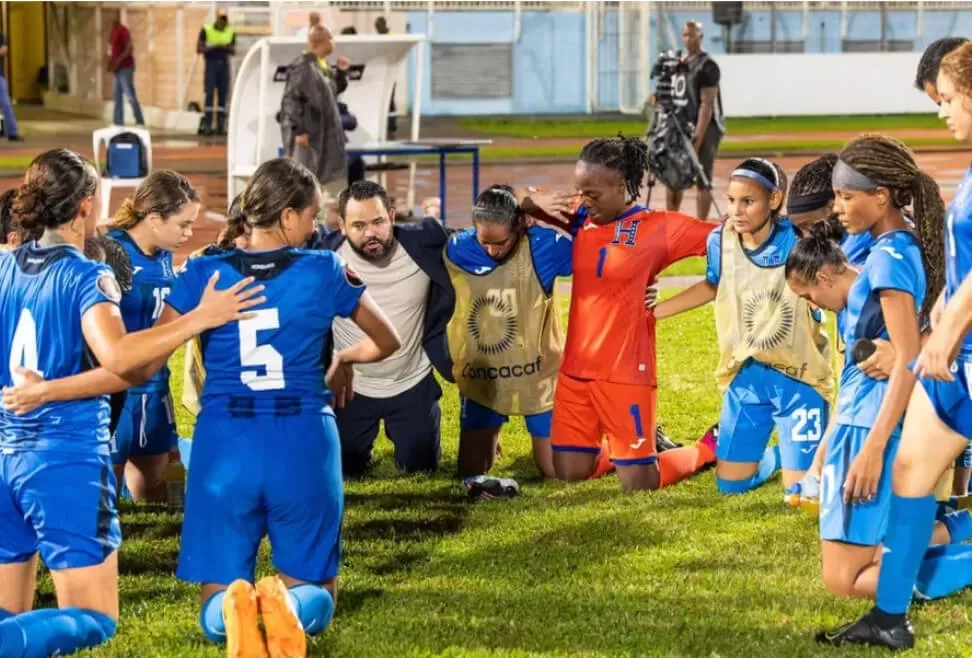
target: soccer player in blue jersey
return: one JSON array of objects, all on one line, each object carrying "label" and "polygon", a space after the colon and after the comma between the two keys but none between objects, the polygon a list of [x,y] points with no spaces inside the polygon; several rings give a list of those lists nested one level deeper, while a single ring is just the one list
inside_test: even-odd
[{"label": "soccer player in blue jersey", "polygon": [[[192,227],[200,208],[198,193],[184,176],[169,170],[153,171],[138,187],[133,197],[125,201],[115,215],[108,237],[121,245],[128,255],[134,274],[131,289],[123,293],[120,306],[127,331],[136,331],[153,326],[160,315],[175,276],[172,254],[192,236]],[[167,365],[148,381],[127,391],[124,405],[112,443],[112,456],[119,483],[125,481],[134,501],[164,497],[164,480],[170,452],[176,445],[177,433]]]},{"label": "soccer player in blue jersey", "polygon": [[[904,649],[914,646],[914,631],[906,616],[920,576],[927,547],[934,529],[936,507],[934,492],[938,478],[967,447],[972,426],[972,318],[972,186],[972,170],[959,186],[947,214],[945,225],[944,310],[912,368],[919,381],[911,396],[893,471],[888,527],[877,584],[876,606],[862,618],[835,631],[820,633],[817,640],[831,644],[856,643]],[[939,114],[959,141],[972,144],[972,44],[966,43],[942,59],[936,87],[941,99]],[[940,547],[945,564],[930,574],[938,586],[954,589],[971,583],[972,545],[951,545]],[[849,163],[861,175],[869,179],[875,172],[863,169],[863,163]],[[942,272],[928,268],[929,288],[936,277],[940,280]]]},{"label": "soccer player in blue jersey", "polygon": [[[834,171],[837,216],[851,234],[868,231],[875,241],[861,270],[854,268],[826,230],[800,241],[787,259],[787,280],[793,291],[821,307],[838,312],[838,328],[847,349],[835,419],[826,444],[820,500],[820,527],[824,581],[830,591],[840,596],[873,598],[891,497],[891,469],[900,439],[900,422],[915,382],[907,364],[917,356],[921,341],[919,313],[929,313],[937,291],[926,288],[925,262],[931,271],[940,270],[944,257],[941,235],[944,227],[944,208],[935,182],[917,167],[909,151],[895,140],[879,136],[858,137],[844,149]],[[859,365],[858,344],[880,338],[891,342],[897,361],[888,379],[869,377]],[[944,542],[961,543],[972,537],[972,520],[964,511],[943,518]],[[913,202],[916,216],[913,224],[904,217],[904,207]],[[941,557],[932,552],[928,568],[940,568]],[[879,157],[887,165],[874,171],[867,166]],[[854,163],[870,173],[866,176],[847,163]],[[928,589],[929,583],[920,583],[919,592]],[[951,592],[934,591],[936,597]]]},{"label": "soccer player in blue jersey", "polygon": [[[785,282],[783,264],[800,237],[794,225],[782,214],[787,179],[777,164],[760,159],[746,159],[733,171],[728,191],[730,214],[723,227],[708,236],[706,279],[656,306],[655,315],[660,320],[714,300],[721,355],[715,377],[724,395],[719,424],[716,479],[720,493],[740,494],[762,485],[781,469],[784,489],[799,481],[811,464],[827,423],[833,374],[827,358],[827,339],[821,328],[822,314],[790,291]],[[779,445],[768,446],[774,427],[779,431]]]},{"label": "soccer player in blue jersey", "polygon": [[454,364],[453,373],[462,396],[458,464],[459,476],[467,478],[486,474],[494,463],[501,428],[511,415],[522,415],[532,439],[534,460],[544,476],[555,477],[550,437],[554,379],[559,369],[564,342],[560,311],[554,296],[554,279],[572,274],[573,241],[570,236],[540,225],[527,228],[512,187],[495,184],[480,194],[472,211],[472,228],[452,235],[446,246],[445,263],[457,295],[456,311],[448,325],[449,344]]},{"label": "soccer player in blue jersey", "polygon": [[[93,233],[100,209],[98,173],[76,153],[60,149],[44,152],[32,162],[14,199],[14,214],[25,230],[44,229],[42,237],[0,257],[0,382],[5,394],[0,410],[0,582],[0,656],[44,656],[70,653],[105,642],[115,634],[118,615],[118,547],[121,541],[108,446],[108,404],[105,396],[43,405],[34,412],[19,415],[6,408],[6,390],[32,372],[53,378],[76,375],[99,361],[110,378],[138,380],[140,372],[202,330],[242,317],[259,285],[244,291],[250,280],[216,293],[212,279],[196,307],[169,327],[127,335],[118,309],[121,293],[108,267],[85,259],[80,249]],[[32,611],[38,555],[50,570],[61,608]]]},{"label": "soccer player in blue jersey", "polygon": [[[313,230],[322,199],[314,175],[294,160],[277,158],[260,165],[244,189],[240,206],[251,229],[249,249],[191,258],[173,286],[157,326],[176,322],[196,305],[205,282],[215,271],[228,282],[253,276],[264,284],[266,300],[251,319],[202,334],[200,340],[206,378],[193,439],[192,467],[189,471],[178,578],[203,584],[200,623],[208,639],[226,641],[230,656],[258,656],[265,650],[257,618],[262,615],[270,655],[304,656],[307,634],[323,632],[332,617],[339,563],[343,497],[339,441],[332,409],[328,405],[321,357],[324,339],[336,316],[352,318],[367,338],[335,354],[326,379],[338,406],[350,392],[351,364],[380,361],[399,348],[400,340],[355,273],[333,252],[302,250]],[[267,534],[270,538],[273,562],[280,574],[252,584],[260,540]]]}]

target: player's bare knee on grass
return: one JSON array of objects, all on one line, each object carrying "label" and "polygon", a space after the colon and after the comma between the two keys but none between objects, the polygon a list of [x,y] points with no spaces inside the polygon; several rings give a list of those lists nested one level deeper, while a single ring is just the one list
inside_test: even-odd
[{"label": "player's bare knee on grass", "polygon": [[549,438],[545,437],[533,437],[532,442],[533,454],[534,460],[538,468],[542,473],[544,477],[552,478],[556,477],[556,472],[554,466],[554,462],[552,446]]},{"label": "player's bare knee on grass", "polygon": [[[871,598],[875,595],[880,553],[880,547],[852,545],[840,542],[822,541],[822,575],[824,584],[828,591],[836,596],[847,598]],[[874,570],[869,575],[868,570]]]},{"label": "player's bare knee on grass", "polygon": [[57,595],[58,607],[63,608],[74,608],[97,611],[117,620],[119,615],[118,576],[118,554],[116,550],[99,565],[68,569],[51,570],[51,575]]},{"label": "player's bare knee on grass", "polygon": [[646,465],[642,465],[616,466],[617,474],[623,488],[632,491],[642,491],[646,490],[651,491],[658,490],[661,485],[661,480],[659,470],[657,464],[650,464]]},{"label": "player's bare knee on grass", "polygon": [[460,477],[474,476],[487,473],[493,466],[497,457],[497,448],[499,441],[500,428],[491,428],[487,429],[461,429],[458,453],[458,473]]},{"label": "player's bare knee on grass", "polygon": [[0,589],[0,611],[16,614],[26,612],[32,609],[35,591],[38,556],[35,554],[24,562],[0,565],[0,581],[3,585]]},{"label": "player's bare knee on grass", "polygon": [[594,471],[596,462],[596,455],[585,453],[558,452],[554,450],[553,455],[553,464],[556,478],[565,481],[580,481],[587,480]]},{"label": "player's bare knee on grass", "polygon": [[137,456],[131,457],[125,469],[126,482],[133,499],[137,501],[146,500],[156,502],[165,501],[165,476],[169,461],[169,453],[157,455]]}]

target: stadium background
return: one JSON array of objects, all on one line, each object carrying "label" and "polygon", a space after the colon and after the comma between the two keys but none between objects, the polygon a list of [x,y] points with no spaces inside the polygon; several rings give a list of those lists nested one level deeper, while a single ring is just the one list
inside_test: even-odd
[{"label": "stadium background", "polygon": [[[831,655],[811,645],[810,633],[859,611],[861,604],[833,599],[820,584],[814,519],[781,508],[778,483],[738,499],[720,499],[709,474],[651,496],[622,494],[612,478],[572,487],[536,480],[523,427],[514,421],[505,432],[498,474],[519,478],[527,495],[503,505],[468,505],[451,479],[458,425],[454,391],[443,398],[444,470],[432,479],[396,475],[384,443],[375,478],[348,486],[344,572],[335,626],[312,646],[312,655],[658,655],[785,656]],[[392,31],[427,34],[422,136],[492,138],[483,152],[482,182],[568,186],[575,157],[591,137],[643,133],[642,104],[650,88],[646,71],[658,50],[677,47],[681,23],[694,18],[706,25],[704,47],[743,84],[766,79],[785,97],[787,85],[800,85],[800,62],[820,53],[845,58],[849,79],[875,73],[854,67],[857,55],[912,58],[940,36],[972,34],[972,4],[935,2],[743,2],[743,21],[731,29],[732,53],[727,53],[727,33],[712,20],[712,3],[452,2],[222,3],[240,35],[237,61],[261,35],[294,33],[316,8],[334,33],[349,25],[371,34],[374,17],[387,13]],[[199,117],[186,108],[202,96],[202,64],[195,61],[195,36],[214,11],[213,3],[3,2],[0,11],[11,51],[5,62],[25,144],[0,145],[0,190],[16,185],[27,163],[46,147],[67,146],[91,156],[91,130],[105,126],[110,115],[111,78],[104,70],[104,48],[115,15],[132,29],[137,63],[136,86],[153,132],[154,165],[186,172],[202,192],[204,206],[190,250],[215,237],[226,203],[225,142],[193,135]],[[849,109],[812,117],[730,113],[729,126],[715,169],[716,198],[723,196],[728,171],[747,154],[777,158],[790,175],[807,160],[863,132],[878,131],[899,137],[919,152],[919,163],[937,178],[947,200],[970,162],[968,152],[957,150],[925,98],[911,87],[915,66],[910,63],[886,81],[903,90],[898,114],[878,116]],[[97,655],[220,655],[196,632],[196,592],[170,576],[178,549],[179,516],[140,507],[123,514],[121,635]],[[659,338],[660,419],[676,440],[693,440],[717,417],[719,402],[711,376],[715,348],[711,309],[701,309],[661,326]],[[918,656],[972,655],[971,595],[917,610],[922,637]],[[451,220],[463,226],[461,207],[471,195],[470,167],[461,161],[449,169]],[[438,194],[438,168],[429,162],[416,175],[416,199]],[[415,66],[411,60],[397,87],[398,107],[407,115]],[[395,197],[403,198],[408,174],[392,171],[386,182]],[[668,274],[699,275],[704,265],[699,259],[676,266]],[[44,577],[38,605],[53,605],[50,581]],[[840,110],[843,96],[823,87],[818,91]],[[54,90],[42,89],[37,72],[46,65]],[[669,291],[687,280],[669,278],[662,283]],[[179,428],[188,434],[191,419],[182,413]],[[116,208],[125,194],[119,190],[110,202]],[[766,70],[767,54],[778,63]],[[792,66],[793,77],[777,76]]]}]

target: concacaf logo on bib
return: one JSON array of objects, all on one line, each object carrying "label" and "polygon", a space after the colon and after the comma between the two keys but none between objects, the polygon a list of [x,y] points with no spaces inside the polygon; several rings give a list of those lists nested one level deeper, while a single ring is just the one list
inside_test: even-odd
[{"label": "concacaf logo on bib", "polygon": [[749,346],[760,352],[765,352],[780,346],[793,330],[795,319],[795,310],[790,302],[779,289],[764,289],[745,293],[742,299],[743,318],[745,334],[744,339]]},{"label": "concacaf logo on bib", "polygon": [[492,295],[487,295],[476,298],[471,305],[467,321],[467,328],[476,342],[479,352],[488,355],[495,355],[505,351],[513,345],[517,332],[517,318],[511,305],[499,297]]}]

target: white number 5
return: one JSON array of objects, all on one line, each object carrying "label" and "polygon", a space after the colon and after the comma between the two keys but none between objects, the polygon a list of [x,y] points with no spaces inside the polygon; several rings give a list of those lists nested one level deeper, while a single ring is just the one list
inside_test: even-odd
[{"label": "white number 5", "polygon": [[239,322],[240,363],[242,367],[240,378],[243,384],[255,391],[281,390],[285,388],[285,380],[283,370],[283,357],[276,349],[269,345],[258,345],[257,333],[262,330],[273,330],[279,328],[279,318],[278,309],[273,308],[255,311],[254,317]]},{"label": "white number 5", "polygon": [[38,352],[36,336],[37,332],[36,323],[29,310],[23,308],[13,337],[9,361],[9,369],[11,378],[14,384],[21,383],[21,377],[15,373],[16,368],[22,367],[34,371],[43,377],[43,373],[38,370]]},{"label": "white number 5", "polygon": [[814,408],[809,409],[804,408],[799,408],[793,413],[792,418],[795,423],[792,432],[792,442],[819,442],[822,434],[820,408]]}]

